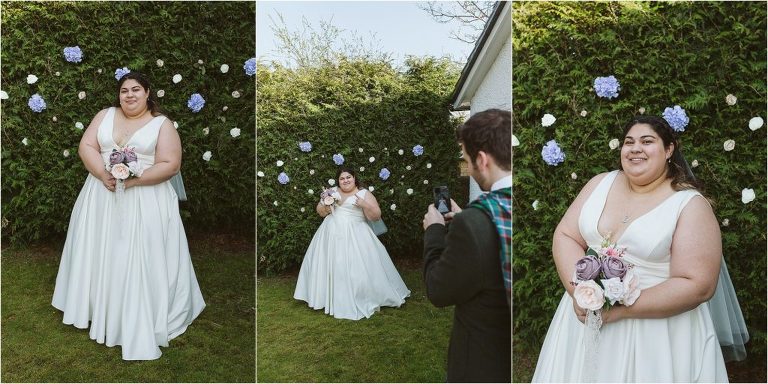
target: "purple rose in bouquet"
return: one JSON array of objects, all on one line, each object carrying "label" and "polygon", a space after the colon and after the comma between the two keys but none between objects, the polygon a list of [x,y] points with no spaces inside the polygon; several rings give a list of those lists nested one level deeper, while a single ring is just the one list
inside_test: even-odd
[{"label": "purple rose in bouquet", "polygon": [[598,277],[601,270],[601,264],[600,260],[596,257],[592,255],[588,255],[576,262],[576,274],[578,279],[586,281],[594,279]]},{"label": "purple rose in bouquet", "polygon": [[133,150],[126,150],[127,151],[124,151],[125,159],[126,163],[127,161],[128,163],[137,161],[137,156]]},{"label": "purple rose in bouquet", "polygon": [[605,257],[602,263],[602,270],[604,275],[606,279],[610,279],[615,277],[622,278],[626,275],[628,269],[628,265],[621,259],[616,257]]},{"label": "purple rose in bouquet", "polygon": [[115,165],[124,162],[126,157],[124,152],[113,149],[112,153],[110,155],[110,165]]}]

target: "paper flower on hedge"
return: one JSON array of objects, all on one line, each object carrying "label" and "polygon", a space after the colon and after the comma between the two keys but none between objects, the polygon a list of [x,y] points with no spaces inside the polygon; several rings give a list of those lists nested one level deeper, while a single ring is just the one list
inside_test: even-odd
[{"label": "paper flower on hedge", "polygon": [[179,74],[175,74],[172,78],[173,83],[175,84],[179,83],[182,79],[182,76]]},{"label": "paper flower on hedge", "polygon": [[29,74],[26,79],[27,83],[31,85],[32,84],[36,83],[38,81],[38,77],[36,75],[30,74]]},{"label": "paper flower on hedge", "polygon": [[204,153],[202,157],[205,162],[209,161],[211,159],[212,155],[211,151],[207,151],[205,152]]},{"label": "paper flower on hedge", "polygon": [[9,95],[4,91],[0,91],[0,100],[4,100],[9,98]]},{"label": "paper flower on hedge", "polygon": [[333,156],[333,160],[336,165],[341,165],[343,164],[345,159],[344,159],[343,155],[339,154],[334,154]]},{"label": "paper flower on hedge", "polygon": [[543,148],[541,154],[544,161],[549,165],[556,166],[564,161],[565,157],[565,154],[559,146],[555,140],[549,140]]},{"label": "paper flower on hedge", "polygon": [[127,67],[122,67],[124,68],[117,68],[115,71],[115,77],[118,81],[125,75],[131,72]]},{"label": "paper flower on hedge", "polygon": [[599,77],[595,78],[594,83],[594,89],[597,95],[597,96],[605,98],[610,99],[618,97],[618,92],[620,89],[620,85],[616,78],[612,75],[605,77]]},{"label": "paper flower on hedge", "polygon": [[230,135],[234,138],[235,138],[241,135],[241,130],[240,129],[235,127],[230,130]]},{"label": "paper flower on hedge", "polygon": [[554,124],[556,120],[556,118],[551,114],[546,113],[542,118],[541,121],[541,125],[544,127],[548,127]]},{"label": "paper flower on hedge", "polygon": [[257,174],[258,177],[264,177],[265,175],[262,171],[258,171]]},{"label": "paper flower on hedge", "polygon": [[164,63],[163,60],[159,59],[157,59],[156,64],[159,67],[163,67]]},{"label": "paper flower on hedge", "polygon": [[75,124],[75,128],[80,130],[84,129],[84,126],[82,122],[76,122]]},{"label": "paper flower on hedge", "polygon": [[386,168],[382,168],[379,173],[379,177],[383,180],[387,180],[390,176],[390,171]]},{"label": "paper flower on hedge", "polygon": [[335,185],[335,180],[333,179],[328,179],[328,184],[332,186]]},{"label": "paper flower on hedge", "polygon": [[620,143],[618,139],[616,138],[614,138],[609,141],[609,147],[612,151],[613,150],[617,149],[620,145]]},{"label": "paper flower on hedge", "polygon": [[737,97],[732,94],[728,94],[725,99],[727,105],[731,106],[736,104],[737,102]]},{"label": "paper flower on hedge", "polygon": [[248,59],[244,63],[243,69],[244,67],[245,73],[249,76],[253,76],[256,72],[256,57]]},{"label": "paper flower on hedge", "polygon": [[749,126],[750,130],[754,131],[762,127],[764,123],[764,121],[761,117],[757,116],[759,117],[753,117],[749,122]]},{"label": "paper flower on hedge", "polygon": [[221,73],[227,73],[229,70],[229,66],[226,64],[222,64],[220,68]]},{"label": "paper flower on hedge", "polygon": [[514,147],[519,146],[520,144],[519,140],[513,133],[511,140],[512,138],[511,146]]},{"label": "paper flower on hedge", "polygon": [[278,180],[279,183],[284,185],[288,183],[291,180],[285,172],[281,172],[278,176],[277,180]]},{"label": "paper flower on hedge", "polygon": [[27,146],[28,144],[29,143],[27,138],[25,138],[27,137],[23,138],[22,143],[23,145]]},{"label": "paper flower on hedge", "polygon": [[86,92],[82,91],[81,90],[78,94],[78,98],[81,100],[85,99],[86,97]]},{"label": "paper flower on hedge", "polygon": [[666,107],[662,115],[665,120],[670,124],[674,131],[679,132],[683,132],[688,124],[689,120],[684,109],[682,109],[678,104],[673,107]]},{"label": "paper flower on hedge", "polygon": [[205,105],[205,101],[203,97],[198,93],[196,93],[191,95],[186,105],[190,108],[189,109],[196,113],[200,111],[204,106]]},{"label": "paper flower on hedge", "polygon": [[309,152],[312,150],[312,146],[310,142],[300,142],[298,145],[301,151],[304,152]]},{"label": "paper flower on hedge", "polygon": [[67,62],[78,63],[82,61],[82,52],[79,46],[75,46],[73,47],[65,47],[63,50],[63,54]]},{"label": "paper flower on hedge", "polygon": [[726,140],[723,145],[725,151],[732,151],[735,147],[735,141],[731,139],[727,140]]},{"label": "paper flower on hedge", "polygon": [[412,188],[408,188],[406,191],[407,194],[409,195],[413,194],[413,190]]},{"label": "paper flower on hedge", "polygon": [[746,204],[754,200],[755,198],[755,193],[753,189],[749,188],[744,188],[742,191],[742,201],[745,205]]},{"label": "paper flower on hedge", "polygon": [[157,91],[157,94],[156,92],[158,98],[160,98],[164,97],[165,93],[166,92],[162,89],[161,89]]},{"label": "paper flower on hedge", "polygon": [[424,150],[422,146],[421,145],[417,145],[413,147],[412,151],[415,156],[420,156],[423,154]]},{"label": "paper flower on hedge", "polygon": [[36,93],[29,98],[28,103],[29,108],[33,111],[37,113],[39,113],[43,111],[43,110],[47,108],[47,106],[44,100],[40,95]]},{"label": "paper flower on hedge", "polygon": [[69,157],[70,155],[70,151],[65,149],[62,153],[64,157]]}]

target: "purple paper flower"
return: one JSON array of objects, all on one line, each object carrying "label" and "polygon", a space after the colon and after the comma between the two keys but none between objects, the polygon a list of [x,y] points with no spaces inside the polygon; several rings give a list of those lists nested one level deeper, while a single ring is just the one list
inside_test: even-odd
[{"label": "purple paper flower", "polygon": [[628,268],[627,264],[621,259],[617,257],[607,257],[603,260],[602,267],[602,271],[607,280],[614,277],[623,278],[627,272]]},{"label": "purple paper flower", "polygon": [[342,154],[334,154],[333,156],[333,160],[336,165],[341,165],[343,164],[345,160]]},{"label": "purple paper flower", "polygon": [[599,77],[595,78],[594,83],[594,89],[596,93],[599,97],[603,97],[608,99],[617,98],[620,85],[616,78],[612,75],[606,77]]},{"label": "purple paper flower", "polygon": [[132,148],[130,149],[124,150],[125,157],[125,161],[131,163],[129,162],[134,162],[138,160],[137,156],[134,150]]},{"label": "purple paper flower", "polygon": [[196,93],[191,95],[186,105],[190,108],[189,109],[196,113],[200,111],[204,106],[205,105],[205,101],[203,97],[198,93]]},{"label": "purple paper flower", "polygon": [[588,255],[577,261],[576,266],[576,275],[578,279],[586,281],[587,280],[591,280],[598,277],[601,270],[601,263],[598,258],[592,255]]},{"label": "purple paper flower", "polygon": [[109,157],[111,166],[112,165],[114,165],[122,163],[125,159],[125,154],[121,151],[120,151],[113,149]]},{"label": "purple paper flower", "polygon": [[679,132],[683,132],[688,124],[689,120],[684,109],[682,109],[678,104],[673,107],[666,107],[663,113],[663,117],[670,125],[674,131]]},{"label": "purple paper flower", "polygon": [[549,165],[556,166],[564,161],[565,158],[565,154],[556,142],[555,140],[550,140],[543,148],[541,154],[544,161]]},{"label": "purple paper flower", "polygon": [[62,50],[66,61],[76,63],[82,62],[82,52],[79,46],[72,47],[66,47]]},{"label": "purple paper flower", "polygon": [[300,142],[298,145],[301,151],[304,152],[309,152],[312,150],[312,146],[310,142]]},{"label": "purple paper flower", "polygon": [[256,57],[248,59],[244,63],[243,69],[244,67],[245,73],[249,76],[253,76],[256,72]]},{"label": "purple paper flower", "polygon": [[47,108],[47,106],[44,100],[40,95],[36,93],[29,98],[28,103],[29,108],[33,111],[39,113],[43,110]]},{"label": "purple paper flower", "polygon": [[119,68],[115,70],[115,77],[118,81],[125,75],[131,72],[127,67],[122,67],[124,68]]},{"label": "purple paper flower", "polygon": [[379,177],[383,180],[387,180],[388,179],[390,175],[390,171],[386,168],[382,168],[379,173]]},{"label": "purple paper flower", "polygon": [[419,156],[423,154],[424,150],[422,146],[421,145],[417,145],[413,147],[412,151],[415,156]]},{"label": "purple paper flower", "polygon": [[279,183],[284,185],[288,183],[291,180],[285,172],[281,172],[278,176],[278,178],[277,178]]}]

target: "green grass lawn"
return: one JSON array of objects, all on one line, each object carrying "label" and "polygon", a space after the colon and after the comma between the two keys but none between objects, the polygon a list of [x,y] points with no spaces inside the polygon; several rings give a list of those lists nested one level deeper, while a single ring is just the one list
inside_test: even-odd
[{"label": "green grass lawn", "polygon": [[253,382],[255,377],[255,260],[253,243],[224,235],[190,239],[190,247],[196,274],[207,306],[200,316],[192,323],[184,334],[172,340],[159,359],[151,361],[122,361],[120,347],[109,348],[90,339],[87,331],[62,323],[62,313],[50,305],[63,242],[52,246],[36,246],[24,249],[10,248],[2,251],[2,382]]},{"label": "green grass lawn", "polygon": [[320,310],[312,310],[305,302],[292,299],[297,274],[275,277],[257,277],[258,300],[257,323],[257,378],[259,382],[444,382],[449,338],[452,325],[453,307],[440,309],[433,306],[426,297],[419,263],[398,263],[397,268],[412,294],[400,308],[384,308],[370,318],[356,321],[336,319]]}]

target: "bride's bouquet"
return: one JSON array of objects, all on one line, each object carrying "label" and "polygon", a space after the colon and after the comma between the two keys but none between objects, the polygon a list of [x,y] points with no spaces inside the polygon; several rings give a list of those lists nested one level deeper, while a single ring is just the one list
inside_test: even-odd
[{"label": "bride's bouquet", "polygon": [[626,261],[622,257],[626,249],[618,247],[615,243],[610,243],[607,237],[602,240],[601,247],[597,250],[589,248],[585,256],[577,261],[572,283],[575,287],[573,296],[579,306],[588,311],[587,325],[599,329],[602,323],[600,313],[601,309],[616,305],[632,306],[641,293],[639,286],[639,278],[633,271],[634,265]]},{"label": "bride's bouquet", "polygon": [[334,207],[337,206],[341,199],[340,194],[332,189],[328,188],[323,190],[320,195],[320,199],[323,205],[331,207],[331,212],[334,213]]},{"label": "bride's bouquet", "polygon": [[135,147],[125,147],[120,149],[113,149],[109,157],[109,162],[106,166],[107,171],[117,180],[116,192],[120,193],[124,192],[124,181],[130,177],[139,177],[142,175],[143,171],[141,164],[135,152]]}]

